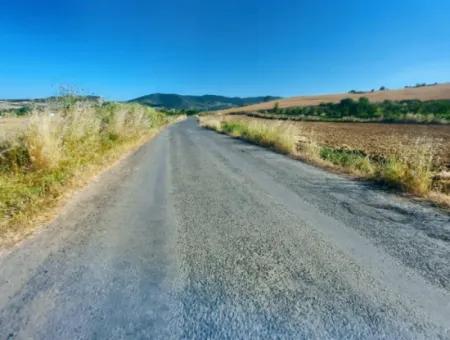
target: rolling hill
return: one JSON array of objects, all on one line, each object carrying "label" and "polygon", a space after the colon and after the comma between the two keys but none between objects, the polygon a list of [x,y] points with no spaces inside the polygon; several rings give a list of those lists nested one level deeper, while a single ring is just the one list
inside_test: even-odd
[{"label": "rolling hill", "polygon": [[266,101],[266,102],[243,107],[238,110],[234,108],[227,109],[220,111],[220,113],[245,112],[251,112],[270,109],[274,107],[275,103],[278,103],[279,108],[284,108],[300,106],[311,106],[318,105],[322,103],[336,103],[345,98],[357,99],[361,97],[366,97],[372,102],[381,102],[385,100],[390,100],[394,101],[401,100],[409,100],[416,99],[424,101],[428,100],[445,99],[450,99],[450,83],[436,85],[408,88],[393,90],[388,90],[360,93],[345,93],[310,96],[299,96],[287,98],[279,100]]},{"label": "rolling hill", "polygon": [[255,97],[229,97],[214,95],[205,95],[199,96],[189,95],[169,94],[155,93],[130,100],[129,102],[135,102],[155,107],[160,107],[168,109],[172,109],[199,110],[204,111],[225,109],[238,107],[260,103],[267,102],[274,100],[280,99],[280,97],[267,96]]}]

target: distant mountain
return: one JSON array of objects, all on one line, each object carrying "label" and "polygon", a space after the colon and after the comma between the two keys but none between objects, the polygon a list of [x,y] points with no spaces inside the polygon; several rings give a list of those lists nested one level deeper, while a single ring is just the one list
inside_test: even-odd
[{"label": "distant mountain", "polygon": [[229,97],[214,95],[205,95],[199,96],[189,95],[167,94],[155,93],[130,100],[130,102],[136,102],[141,104],[169,109],[201,110],[202,111],[232,108],[266,102],[269,101],[279,99],[280,97],[267,96],[255,97],[248,97],[244,98],[238,97]]},{"label": "distant mountain", "polygon": [[[39,98],[28,98],[6,99],[0,99],[1,102],[18,103],[42,103],[51,102],[62,98],[65,96],[49,96],[51,97]],[[73,95],[69,96],[79,101],[87,101],[100,102],[102,101],[102,97],[93,95]]]}]

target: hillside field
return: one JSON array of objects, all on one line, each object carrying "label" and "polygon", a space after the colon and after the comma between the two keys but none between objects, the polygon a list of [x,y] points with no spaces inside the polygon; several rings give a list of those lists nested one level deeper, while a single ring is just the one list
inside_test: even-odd
[{"label": "hillside field", "polygon": [[422,101],[442,99],[450,99],[450,83],[447,83],[430,86],[426,86],[414,88],[409,88],[359,93],[345,93],[321,95],[309,96],[299,96],[283,99],[270,101],[263,103],[218,111],[222,114],[226,114],[236,112],[253,112],[263,110],[269,110],[273,108],[277,102],[280,108],[311,106],[318,105],[322,103],[337,103],[346,98],[357,99],[364,97],[368,98],[372,102],[382,102],[386,100],[396,101],[405,100],[412,100],[416,99]]}]

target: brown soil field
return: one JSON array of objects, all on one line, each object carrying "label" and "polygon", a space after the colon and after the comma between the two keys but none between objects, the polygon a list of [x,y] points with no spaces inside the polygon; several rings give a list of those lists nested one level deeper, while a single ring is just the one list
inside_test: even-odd
[{"label": "brown soil field", "polygon": [[423,101],[427,100],[444,99],[450,99],[450,83],[414,88],[408,88],[396,90],[390,90],[370,92],[359,94],[354,94],[346,93],[323,95],[309,96],[299,96],[247,106],[218,111],[220,113],[245,112],[249,112],[269,109],[273,108],[274,104],[278,102],[280,108],[294,107],[299,106],[313,106],[322,103],[332,102],[335,103],[345,98],[357,99],[361,97],[366,97],[373,102],[381,102],[385,100],[403,100],[418,99]]},{"label": "brown soil field", "polygon": [[246,116],[236,116],[231,117],[247,120],[262,120],[267,123],[280,124],[292,124],[297,127],[300,135],[304,134],[311,135],[319,144],[335,148],[347,148],[353,150],[359,150],[371,156],[388,155],[393,153],[401,149],[402,145],[409,145],[420,142],[432,143],[434,151],[436,154],[436,165],[450,169],[450,125],[444,125],[395,124],[377,123],[318,122],[309,122],[305,121],[295,122],[290,122],[264,119],[260,118],[250,118]]}]

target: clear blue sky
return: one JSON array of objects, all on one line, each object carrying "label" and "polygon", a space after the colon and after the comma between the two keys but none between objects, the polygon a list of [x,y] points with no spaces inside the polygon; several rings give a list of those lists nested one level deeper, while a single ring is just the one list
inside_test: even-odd
[{"label": "clear blue sky", "polygon": [[270,94],[285,96],[365,89],[382,86],[397,87],[418,82],[450,82],[450,0],[379,0],[375,1],[355,0],[329,1],[245,0],[202,1],[198,0],[152,1],[120,0],[0,0],[0,98],[23,97],[38,97],[56,94],[59,86],[65,84],[112,99],[127,99],[153,92],[166,92],[188,94],[216,94],[245,96]]}]

